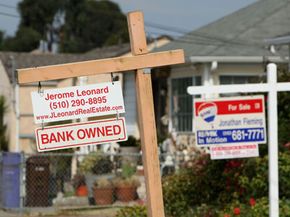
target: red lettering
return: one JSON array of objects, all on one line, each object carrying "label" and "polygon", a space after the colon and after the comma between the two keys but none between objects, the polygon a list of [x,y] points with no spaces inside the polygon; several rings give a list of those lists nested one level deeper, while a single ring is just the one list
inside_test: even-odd
[{"label": "red lettering", "polygon": [[41,140],[42,144],[45,144],[49,143],[48,134],[41,134]]},{"label": "red lettering", "polygon": [[72,130],[69,132],[66,131],[66,136],[68,138],[66,138],[68,142],[71,138],[71,140],[74,140],[74,137],[72,135],[73,130]]},{"label": "red lettering", "polygon": [[57,132],[57,139],[59,143],[60,140],[65,141],[65,133],[63,132]]},{"label": "red lettering", "polygon": [[58,142],[56,136],[52,133],[50,137],[50,139],[49,143],[56,142]]},{"label": "red lettering", "polygon": [[[80,139],[84,139],[86,135],[85,131],[83,129],[79,129],[77,132],[77,137]],[[81,135],[81,133],[82,133],[82,134]]]},{"label": "red lettering", "polygon": [[113,127],[113,131],[114,135],[119,135],[121,132],[121,127],[118,125],[114,125]]},{"label": "red lettering", "polygon": [[87,133],[88,138],[92,138],[90,137],[94,138],[96,133],[96,128],[91,129],[93,128],[88,128],[90,129],[85,129],[86,135]]},{"label": "red lettering", "polygon": [[105,131],[104,127],[100,128],[97,128],[97,134],[99,138],[101,133],[102,136],[105,136]]},{"label": "red lettering", "polygon": [[105,127],[106,133],[107,136],[112,136],[113,134],[112,126],[107,126]]}]

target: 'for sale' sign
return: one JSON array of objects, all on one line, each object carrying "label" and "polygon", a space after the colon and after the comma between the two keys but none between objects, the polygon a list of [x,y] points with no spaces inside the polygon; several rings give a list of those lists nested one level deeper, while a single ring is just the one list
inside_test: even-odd
[{"label": "'for sale' sign", "polygon": [[39,128],[35,130],[37,146],[38,151],[41,152],[62,149],[78,147],[88,145],[93,145],[111,142],[125,141],[127,138],[125,123],[125,118],[121,117],[117,119],[105,119],[97,121],[84,122],[55,126],[51,126],[43,128]]},{"label": "'for sale' sign", "polygon": [[239,144],[266,143],[266,130],[265,119],[264,96],[248,96],[244,97],[227,97],[215,99],[210,101],[202,99],[194,99],[194,117],[193,126],[196,138],[196,142],[197,146],[221,145],[232,144]]},{"label": "'for sale' sign", "polygon": [[42,93],[36,91],[31,93],[35,123],[43,123],[73,119],[82,118],[86,118],[96,116],[101,116],[121,113],[125,112],[121,86],[120,82],[117,81],[113,83],[111,82],[82,86],[76,86],[67,88],[63,88],[46,90]]}]

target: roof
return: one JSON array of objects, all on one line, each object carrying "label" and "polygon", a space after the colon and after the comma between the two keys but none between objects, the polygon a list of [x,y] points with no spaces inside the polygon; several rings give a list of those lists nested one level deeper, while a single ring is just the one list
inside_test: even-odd
[{"label": "roof", "polygon": [[67,63],[99,59],[114,57],[119,56],[126,53],[130,51],[130,44],[124,44],[120,45],[95,49],[87,53],[81,54],[41,54],[18,52],[0,52],[0,59],[2,62],[9,77],[10,81],[12,81],[12,66],[11,57],[13,57],[15,61],[15,66],[17,69],[51,65]]},{"label": "roof", "polygon": [[[290,0],[261,0],[240,10],[218,20],[203,27],[189,33],[164,46],[159,50],[184,49],[186,58],[194,56],[266,56],[275,56],[269,50],[265,40],[271,38],[275,38],[279,36],[289,35],[290,31],[290,27],[289,23],[290,17]],[[286,45],[278,51],[288,55],[287,51],[288,49]]]}]

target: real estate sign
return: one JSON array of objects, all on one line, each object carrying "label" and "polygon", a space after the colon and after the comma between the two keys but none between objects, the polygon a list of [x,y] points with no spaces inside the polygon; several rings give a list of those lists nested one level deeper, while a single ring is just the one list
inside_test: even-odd
[{"label": "real estate sign", "polygon": [[193,128],[195,133],[197,146],[225,145],[232,144],[241,144],[266,143],[266,128],[265,119],[264,96],[260,95],[258,96],[230,97],[217,98],[212,100],[198,99],[194,99],[194,115]]},{"label": "real estate sign", "polygon": [[108,82],[106,83],[102,83],[83,86],[77,86],[65,88],[44,90],[43,94],[36,91],[31,93],[32,99],[34,118],[35,123],[45,123],[49,122],[91,117],[108,115],[125,112],[125,110],[121,86],[120,82]]},{"label": "real estate sign", "polygon": [[125,124],[125,119],[121,117],[117,119],[104,119],[97,121],[84,122],[62,125],[54,126],[50,126],[43,128],[37,128],[35,131],[37,146],[37,150],[40,152],[61,149],[78,147],[88,145],[93,145],[111,142],[123,141],[127,140],[127,136]]}]

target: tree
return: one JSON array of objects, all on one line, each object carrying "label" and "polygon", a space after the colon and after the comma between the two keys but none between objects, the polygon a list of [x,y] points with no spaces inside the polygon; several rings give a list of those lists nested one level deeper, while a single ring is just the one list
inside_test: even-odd
[{"label": "tree", "polygon": [[37,48],[41,39],[45,40],[48,27],[48,24],[52,23],[54,16],[61,6],[64,0],[49,0],[43,1],[37,0],[39,1],[31,0],[23,0],[18,4],[18,8],[20,16],[20,23],[17,31],[15,37],[8,37],[3,40],[2,50],[11,51],[17,51],[17,52],[21,51],[28,52],[33,50]]},{"label": "tree", "polygon": [[20,27],[22,28],[18,30],[15,37],[9,37],[4,40],[3,46],[3,50],[6,50],[20,52],[28,52],[38,47],[40,39],[42,38],[40,34],[32,28],[28,27]]},{"label": "tree", "polygon": [[47,25],[52,23],[54,16],[59,9],[60,9],[63,4],[64,0],[47,0],[43,1],[39,0],[35,1],[36,0],[22,0],[18,5],[18,9],[20,13],[21,19],[19,27],[19,31],[23,28],[30,28],[32,29],[42,36],[43,40],[45,38],[47,30]]},{"label": "tree", "polygon": [[4,35],[3,31],[0,30],[0,50],[2,50],[3,43]]},{"label": "tree", "polygon": [[7,110],[5,97],[1,95],[0,98],[0,150],[3,151],[7,151],[8,149],[8,140],[6,136],[6,132],[7,128],[6,124],[4,122],[4,116]]},{"label": "tree", "polygon": [[[123,42],[128,42],[129,39],[127,31],[126,17],[121,11],[118,5],[109,1],[77,0],[48,0],[44,1],[24,0],[17,5],[21,19],[20,24],[15,37],[9,37],[4,40],[3,50],[20,51],[30,51],[37,48],[40,40],[46,40],[50,44],[57,41],[60,43],[61,52],[85,52],[93,48],[116,44]],[[59,22],[56,26],[55,21],[60,13],[64,18],[64,22]]]},{"label": "tree", "polygon": [[121,12],[117,4],[107,1],[99,1],[77,0],[72,0],[67,2],[65,9],[66,16],[65,17],[65,24],[63,28],[61,40],[61,50],[64,52],[84,52],[96,47],[100,47],[104,45],[109,45],[116,44],[120,42],[126,42],[129,40],[128,36],[126,18]]}]

